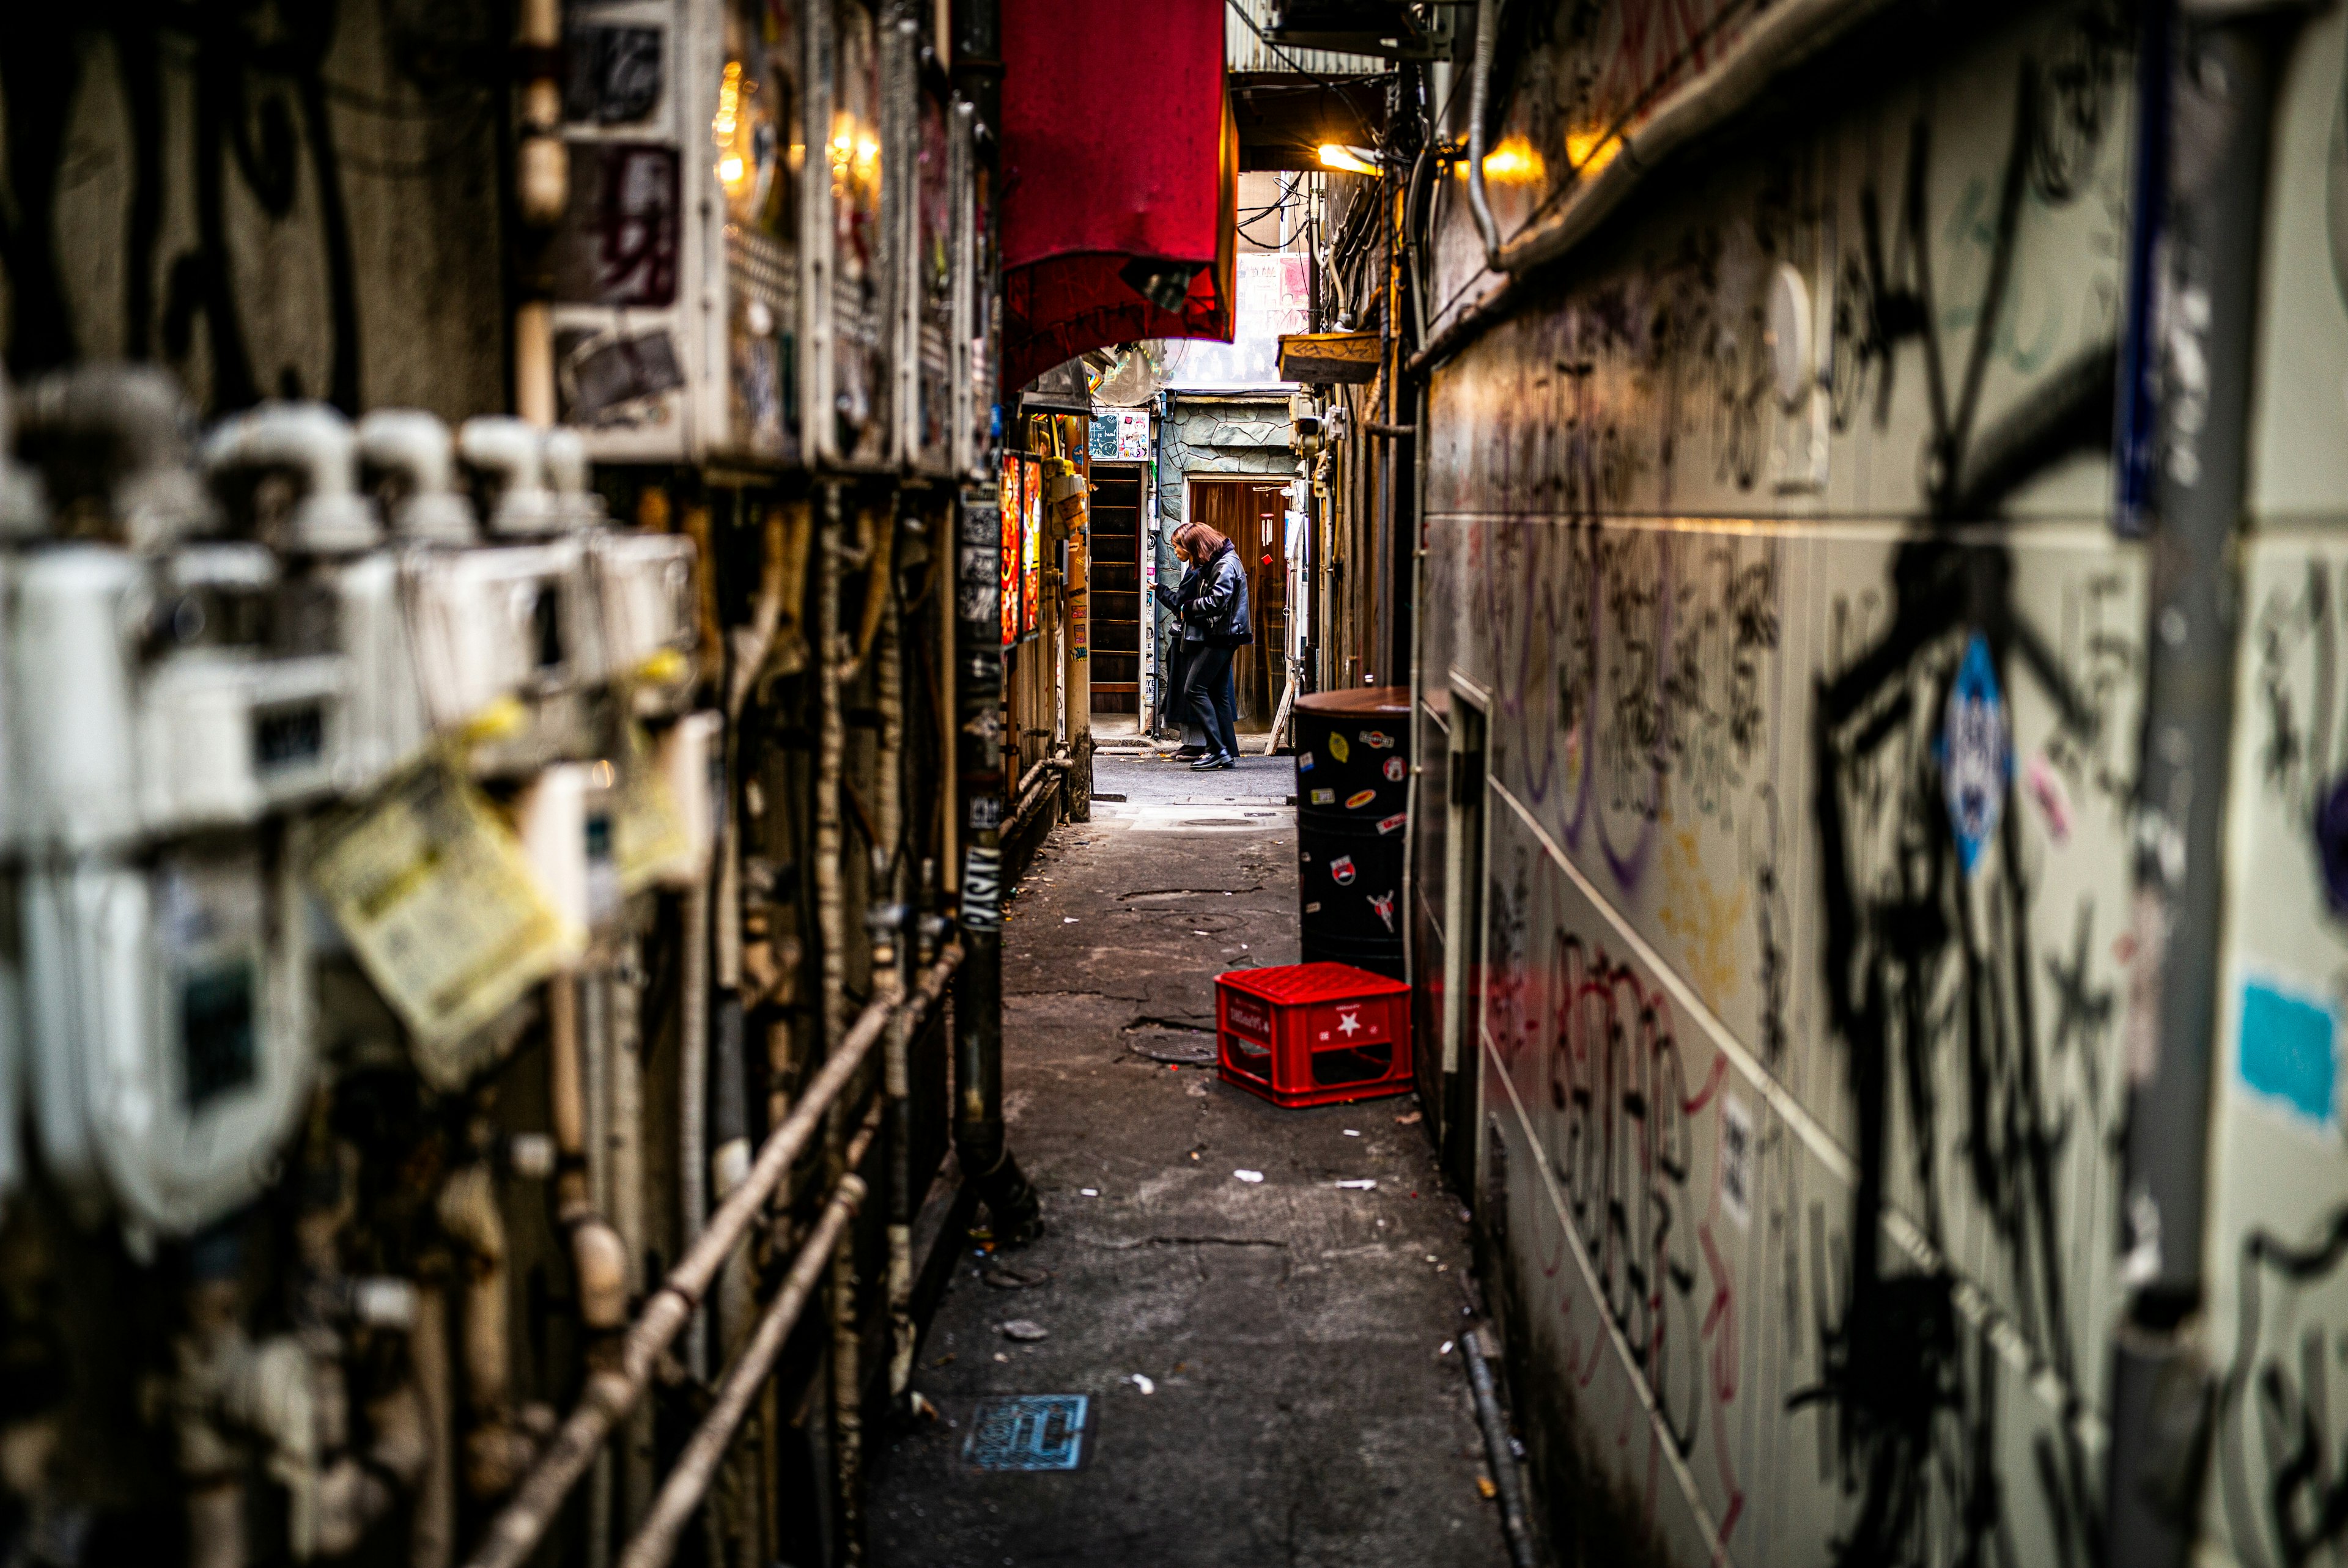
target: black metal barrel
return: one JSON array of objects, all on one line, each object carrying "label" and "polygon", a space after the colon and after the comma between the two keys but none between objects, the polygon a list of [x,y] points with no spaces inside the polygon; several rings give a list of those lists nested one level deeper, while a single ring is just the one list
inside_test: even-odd
[{"label": "black metal barrel", "polygon": [[1301,948],[1303,960],[1341,962],[1397,979],[1405,978],[1402,882],[1406,861],[1409,768],[1408,692],[1404,687],[1348,689],[1301,697],[1294,712],[1294,743],[1297,776]]}]

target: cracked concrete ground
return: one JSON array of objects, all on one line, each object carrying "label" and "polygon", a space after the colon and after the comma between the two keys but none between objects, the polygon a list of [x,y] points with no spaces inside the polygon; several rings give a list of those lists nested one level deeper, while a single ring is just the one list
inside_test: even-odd
[{"label": "cracked concrete ground", "polygon": [[[1468,1245],[1457,1203],[1442,1190],[1409,1097],[1301,1111],[1279,1110],[1181,1061],[1210,1040],[1216,972],[1296,961],[1292,771],[1288,758],[1247,758],[1239,771],[1200,774],[1159,760],[1099,758],[1096,789],[1129,797],[1055,830],[1012,906],[1005,927],[1005,1068],[1012,1145],[1045,1197],[1047,1235],[993,1262],[966,1255],[924,1344],[915,1381],[943,1419],[884,1443],[873,1460],[872,1558],[888,1568],[1109,1563],[1148,1568],[1506,1563],[1496,1510],[1478,1491],[1487,1466],[1457,1348]],[[1074,1473],[984,1473],[962,1460],[973,1408],[994,1395],[1085,1393],[1096,1401],[1090,1463]],[[1045,1338],[1022,1343],[1001,1331],[1014,1318],[1042,1327]],[[1365,1177],[1375,1191],[1335,1187]]]}]

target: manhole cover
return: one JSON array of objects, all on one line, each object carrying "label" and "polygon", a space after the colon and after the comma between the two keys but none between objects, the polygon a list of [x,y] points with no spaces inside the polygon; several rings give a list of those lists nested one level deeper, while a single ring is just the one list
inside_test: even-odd
[{"label": "manhole cover", "polygon": [[1064,1471],[1080,1469],[1090,1458],[1092,1408],[1087,1395],[1021,1395],[987,1400],[977,1406],[963,1450],[964,1461],[975,1469],[1002,1471]]},{"label": "manhole cover", "polygon": [[1142,1057],[1154,1061],[1183,1065],[1212,1065],[1216,1060],[1215,1036],[1207,1031],[1146,1027],[1128,1030],[1130,1049]]}]

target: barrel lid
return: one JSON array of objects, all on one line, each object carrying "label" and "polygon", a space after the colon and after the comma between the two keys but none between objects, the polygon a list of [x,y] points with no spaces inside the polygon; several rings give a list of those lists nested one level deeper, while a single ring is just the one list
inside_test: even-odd
[{"label": "barrel lid", "polygon": [[1349,688],[1313,693],[1298,698],[1295,705],[1301,712],[1348,715],[1380,713],[1406,714],[1409,711],[1409,692],[1406,687],[1385,686],[1381,687]]},{"label": "barrel lid", "polygon": [[1217,977],[1218,983],[1277,1003],[1287,1004],[1353,1000],[1407,993],[1409,988],[1403,982],[1345,964],[1329,962],[1313,963],[1228,971]]}]

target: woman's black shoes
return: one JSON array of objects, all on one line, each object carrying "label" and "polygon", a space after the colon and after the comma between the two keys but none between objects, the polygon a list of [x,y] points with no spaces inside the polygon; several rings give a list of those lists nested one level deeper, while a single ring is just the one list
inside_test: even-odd
[{"label": "woman's black shoes", "polygon": [[1208,754],[1190,764],[1191,771],[1212,771],[1236,767],[1236,758],[1226,754]]}]

